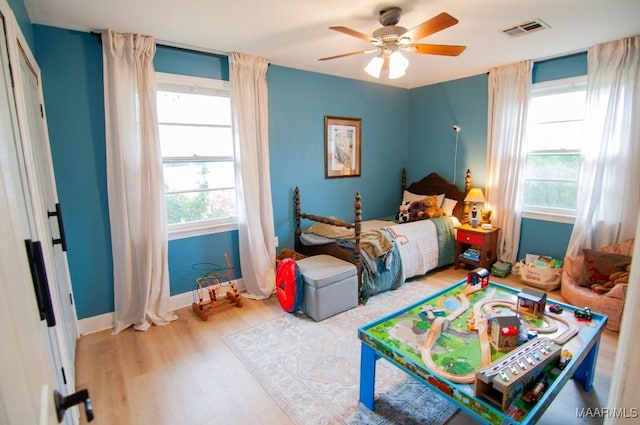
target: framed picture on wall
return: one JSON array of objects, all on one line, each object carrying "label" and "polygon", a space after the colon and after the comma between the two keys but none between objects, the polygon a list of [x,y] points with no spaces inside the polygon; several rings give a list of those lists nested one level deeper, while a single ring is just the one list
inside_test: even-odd
[{"label": "framed picture on wall", "polygon": [[360,176],[361,172],[361,119],[340,117],[325,116],[325,178],[348,177]]}]

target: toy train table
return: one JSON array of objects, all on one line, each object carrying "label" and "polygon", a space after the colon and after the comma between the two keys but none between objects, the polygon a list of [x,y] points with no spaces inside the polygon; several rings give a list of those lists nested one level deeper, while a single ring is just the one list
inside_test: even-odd
[{"label": "toy train table", "polygon": [[567,305],[552,301],[550,310],[546,308],[546,293],[526,288],[520,291],[486,280],[467,279],[407,307],[360,328],[358,334],[361,344],[360,402],[373,411],[376,361],[382,357],[420,382],[435,389],[446,398],[481,422],[492,424],[533,424],[538,420],[568,380],[572,378],[582,382],[586,391],[591,389],[594,376],[600,338],[607,320],[606,316]]}]

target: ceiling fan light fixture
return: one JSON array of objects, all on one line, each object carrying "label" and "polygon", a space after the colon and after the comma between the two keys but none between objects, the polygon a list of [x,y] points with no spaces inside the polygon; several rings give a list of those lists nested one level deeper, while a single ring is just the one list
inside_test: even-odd
[{"label": "ceiling fan light fixture", "polygon": [[401,52],[396,50],[390,55],[389,60],[389,79],[395,79],[404,76],[408,67],[409,63],[408,59],[401,54]]},{"label": "ceiling fan light fixture", "polygon": [[375,57],[371,59],[364,69],[369,75],[377,79],[383,71],[389,79],[396,79],[404,76],[410,62],[401,52],[447,56],[458,56],[465,50],[467,46],[436,44],[420,44],[415,42],[459,23],[457,19],[445,12],[439,14],[409,30],[398,25],[402,10],[398,7],[388,7],[380,11],[379,21],[383,26],[374,31],[372,36],[350,28],[341,26],[332,26],[331,29],[367,42],[372,45],[374,49],[349,52],[319,59],[321,61],[377,52]]},{"label": "ceiling fan light fixture", "polygon": [[384,59],[380,56],[374,56],[368,64],[364,69],[368,74],[375,78],[379,78],[382,68],[384,61]]}]

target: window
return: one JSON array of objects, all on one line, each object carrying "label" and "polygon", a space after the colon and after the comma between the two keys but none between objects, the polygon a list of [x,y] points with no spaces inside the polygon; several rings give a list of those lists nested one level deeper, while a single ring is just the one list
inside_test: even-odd
[{"label": "window", "polygon": [[215,80],[169,74],[157,73],[157,98],[158,120],[163,166],[169,234],[170,238],[189,236],[229,230],[235,227],[237,213],[236,202],[234,146],[231,119],[231,108],[228,82]]},{"label": "window", "polygon": [[523,201],[524,205],[523,210],[525,217],[536,218],[553,221],[570,222],[575,218],[577,192],[581,154],[580,146],[582,141],[586,93],[586,76],[582,77],[534,84],[532,88],[532,96],[528,114],[526,141],[527,153]]}]

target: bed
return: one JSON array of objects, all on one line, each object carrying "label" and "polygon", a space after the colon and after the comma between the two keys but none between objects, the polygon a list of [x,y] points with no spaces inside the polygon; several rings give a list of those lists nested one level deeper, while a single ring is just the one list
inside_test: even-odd
[{"label": "bed", "polygon": [[[306,256],[328,254],[352,263],[358,268],[359,301],[365,303],[369,297],[401,286],[407,279],[425,274],[429,271],[455,263],[455,241],[454,226],[467,221],[469,206],[463,201],[471,186],[471,171],[466,171],[464,192],[436,173],[432,173],[406,186],[406,173],[403,168],[401,184],[402,201],[413,200],[430,195],[436,195],[443,204],[447,201],[448,216],[401,223],[391,218],[362,221],[362,202],[360,193],[355,194],[353,221],[347,221],[303,212],[301,208],[301,196],[299,188],[295,187],[295,251]],[[401,201],[391,200],[399,206]]]}]

